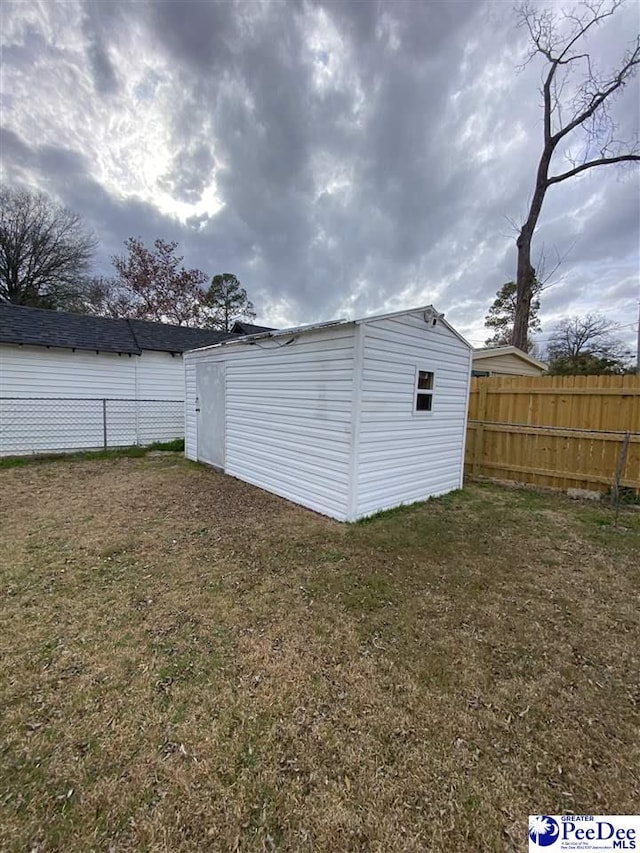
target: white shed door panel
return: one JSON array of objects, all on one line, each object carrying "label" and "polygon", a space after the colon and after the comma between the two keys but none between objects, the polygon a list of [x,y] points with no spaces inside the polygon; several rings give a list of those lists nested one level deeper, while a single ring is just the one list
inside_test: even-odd
[{"label": "white shed door panel", "polygon": [[196,388],[197,392],[196,401],[197,423],[197,459],[215,466],[224,469],[225,459],[225,363],[199,363],[196,367]]}]

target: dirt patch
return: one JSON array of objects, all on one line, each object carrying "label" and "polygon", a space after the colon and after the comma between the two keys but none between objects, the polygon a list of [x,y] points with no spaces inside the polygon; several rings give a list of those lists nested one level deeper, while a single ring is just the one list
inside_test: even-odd
[{"label": "dirt patch", "polygon": [[87,462],[70,460],[0,471],[3,588],[0,697],[3,709],[2,824],[6,849],[47,851],[230,850],[524,850],[528,813],[634,813],[640,798],[640,639],[640,517],[624,512],[616,530],[607,511],[548,495],[480,486],[358,525],[340,525],[233,479],[170,456]]}]

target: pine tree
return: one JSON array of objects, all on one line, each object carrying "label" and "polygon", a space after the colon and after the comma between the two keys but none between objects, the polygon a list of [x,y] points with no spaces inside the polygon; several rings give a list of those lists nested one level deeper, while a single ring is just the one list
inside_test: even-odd
[{"label": "pine tree", "polygon": [[[494,332],[493,336],[485,341],[486,346],[496,347],[511,345],[512,335],[516,312],[517,292],[517,284],[513,280],[504,284],[497,293],[496,297],[485,318],[485,326]],[[529,324],[529,331],[541,331],[541,326],[538,316],[540,306],[539,295],[542,289],[541,283],[536,280],[532,289],[533,295],[530,307]],[[527,342],[527,352],[531,352],[534,348],[534,342],[528,337]]]},{"label": "pine tree", "polygon": [[207,325],[211,326],[226,332],[230,331],[235,321],[239,319],[254,319],[256,315],[253,304],[249,299],[246,291],[241,285],[236,276],[230,273],[223,273],[213,277],[212,282],[206,295],[205,301],[208,311]]}]

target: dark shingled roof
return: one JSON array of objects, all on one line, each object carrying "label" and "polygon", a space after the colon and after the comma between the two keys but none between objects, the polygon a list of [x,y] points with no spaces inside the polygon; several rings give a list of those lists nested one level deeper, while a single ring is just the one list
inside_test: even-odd
[{"label": "dark shingled roof", "polygon": [[144,350],[151,350],[178,353],[191,349],[214,344],[234,336],[219,331],[175,326],[167,324],[136,320],[113,319],[0,303],[0,343],[29,345],[132,354],[140,354]]},{"label": "dark shingled roof", "polygon": [[182,327],[161,323],[137,320],[129,320],[128,323],[141,350],[155,350],[171,352],[183,352],[187,350],[211,345],[236,336],[213,329]]},{"label": "dark shingled roof", "polygon": [[244,322],[245,321],[235,321],[231,330],[232,333],[245,335],[249,335],[268,332],[272,331],[276,331],[276,329],[269,327],[256,325]]}]

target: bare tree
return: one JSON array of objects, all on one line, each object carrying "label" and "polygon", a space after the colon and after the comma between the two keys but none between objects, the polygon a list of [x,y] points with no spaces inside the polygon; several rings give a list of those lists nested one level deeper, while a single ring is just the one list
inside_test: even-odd
[{"label": "bare tree", "polygon": [[117,319],[137,316],[134,301],[130,293],[125,289],[116,277],[94,276],[88,280],[81,310],[85,313]]},{"label": "bare tree", "polygon": [[74,307],[84,288],[88,268],[97,244],[96,237],[86,229],[78,215],[55,203],[43,193],[11,188],[3,185],[0,189],[0,301],[39,307],[58,308]]},{"label": "bare tree", "polygon": [[115,277],[96,277],[91,280],[85,302],[86,312],[103,316],[141,319],[187,326],[201,326],[206,317],[205,294],[206,274],[198,269],[187,269],[182,265],[183,257],[176,254],[178,242],[156,239],[152,248],[148,248],[141,239],[131,237],[125,243],[127,254],[111,258],[117,273]]},{"label": "bare tree", "polygon": [[[538,163],[535,186],[527,216],[517,236],[517,301],[512,344],[526,350],[530,308],[536,274],[531,261],[531,245],[548,189],[595,167],[640,160],[640,150],[637,139],[622,141],[617,138],[617,128],[610,111],[611,104],[637,72],[640,61],[640,35],[624,54],[617,68],[606,74],[598,71],[591,56],[584,48],[584,39],[590,31],[612,16],[623,0],[584,0],[578,12],[565,13],[558,11],[541,10],[539,6],[526,3],[517,9],[519,24],[527,28],[531,42],[529,61],[541,56],[546,63],[542,86],[543,106],[543,148]],[[581,131],[583,136],[579,154],[568,154],[570,168],[550,175],[552,159],[560,146],[568,153],[571,142],[575,145]]]},{"label": "bare tree", "polygon": [[615,336],[616,325],[599,314],[589,314],[583,317],[572,317],[561,321],[555,326],[548,344],[549,373],[564,374],[607,373],[623,373],[629,367],[631,352],[622,341]]}]

